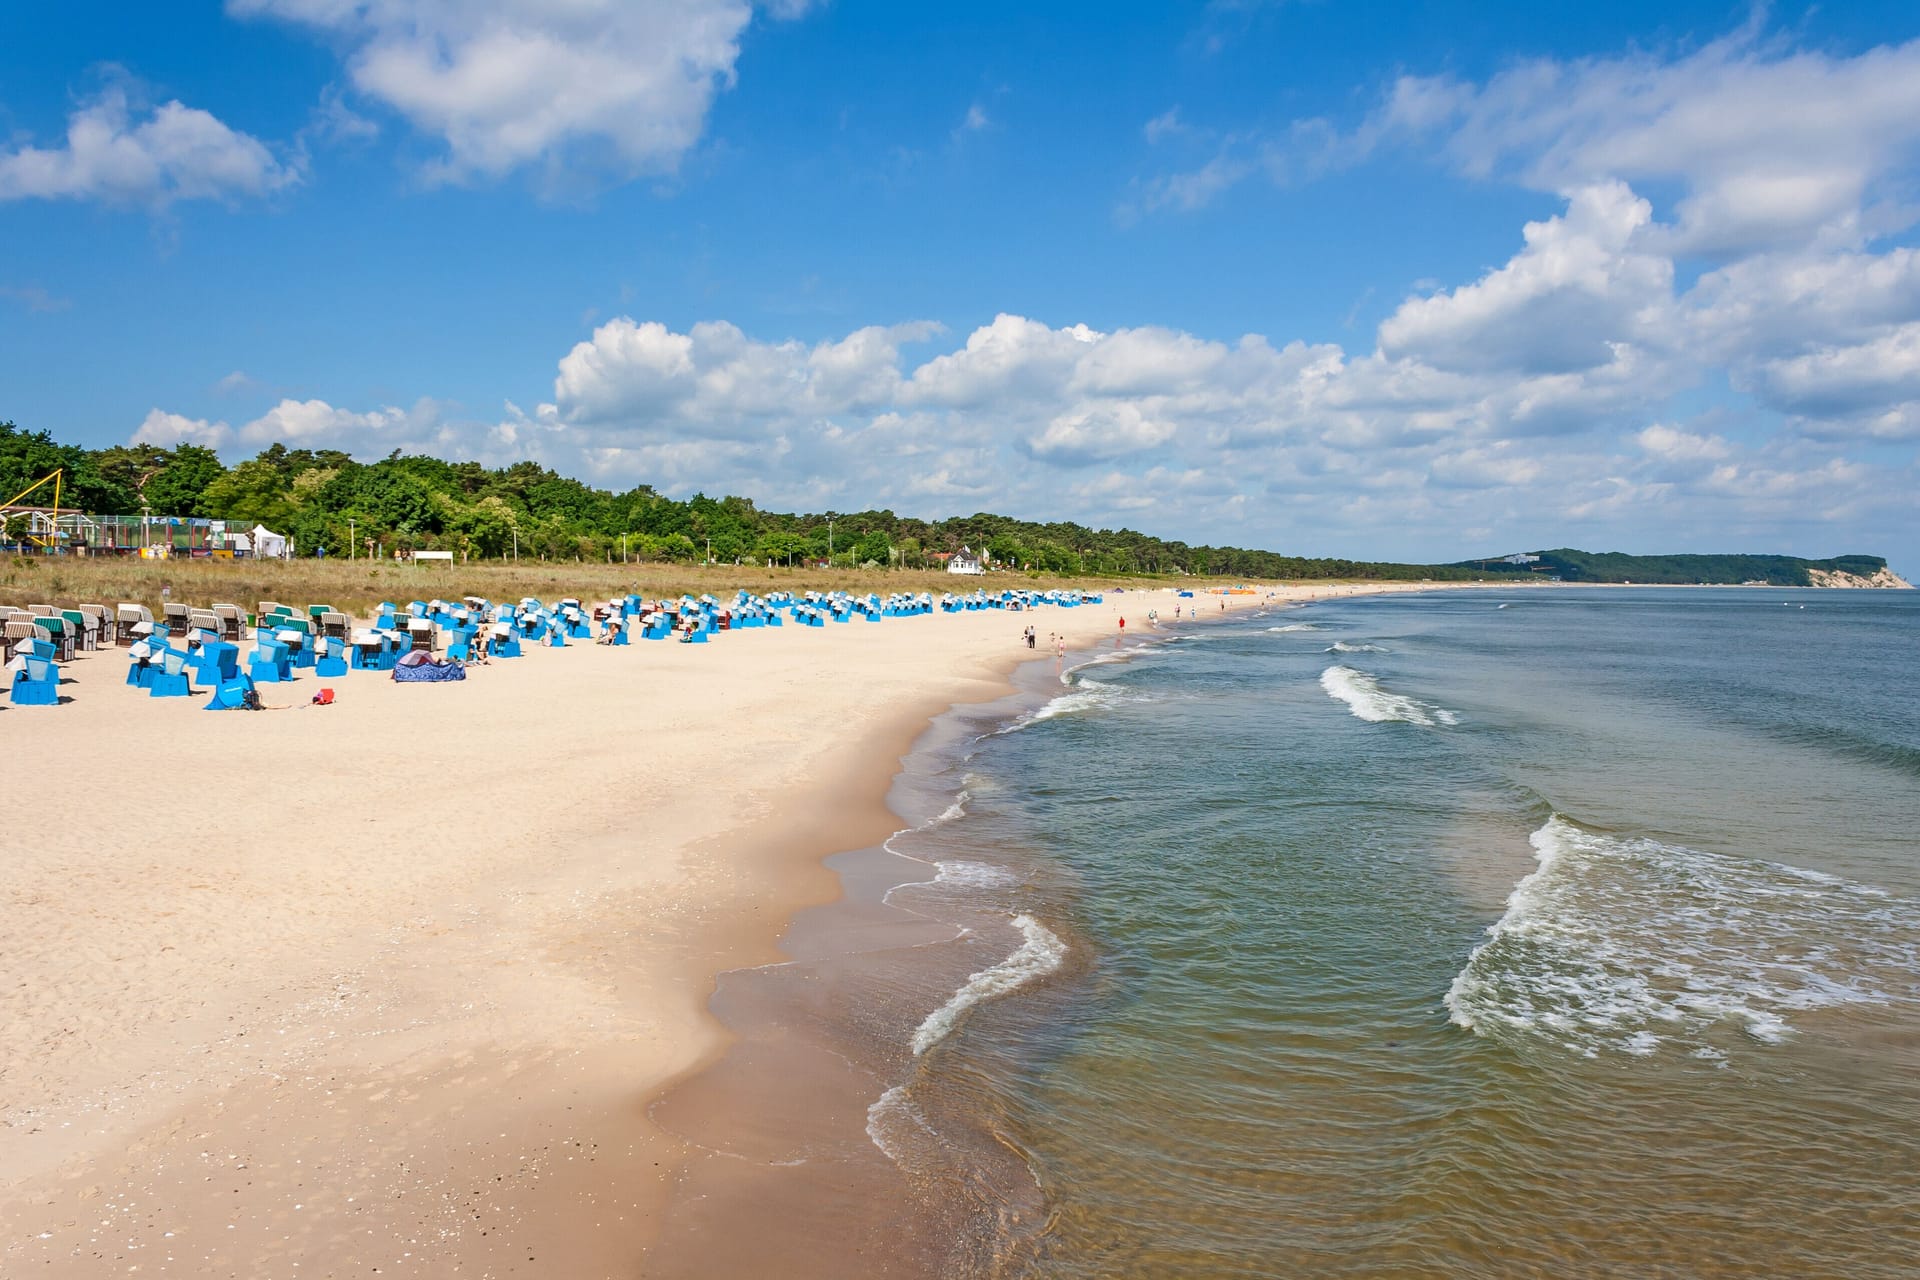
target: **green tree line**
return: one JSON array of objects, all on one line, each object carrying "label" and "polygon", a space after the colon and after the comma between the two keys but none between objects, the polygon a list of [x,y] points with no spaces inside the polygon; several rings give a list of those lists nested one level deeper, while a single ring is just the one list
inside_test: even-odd
[{"label": "green tree line", "polygon": [[57,468],[65,468],[62,504],[95,515],[141,515],[213,518],[292,535],[302,554],[346,555],[350,537],[387,555],[396,550],[449,550],[471,557],[603,560],[628,555],[645,560],[738,562],[924,568],[964,546],[1008,568],[1063,575],[1122,576],[1184,573],[1253,578],[1459,578],[1480,576],[1476,569],[1286,556],[1272,551],[1164,540],[1131,530],[1094,529],[1074,522],[1032,522],[986,513],[927,521],[878,510],[794,514],[762,511],[747,497],[671,499],[642,484],[621,492],[598,489],[527,460],[502,468],[398,454],[366,464],[338,451],[273,446],[229,468],[212,450],[187,443],[168,449],[145,443],[89,451],[0,421],[0,500]]}]

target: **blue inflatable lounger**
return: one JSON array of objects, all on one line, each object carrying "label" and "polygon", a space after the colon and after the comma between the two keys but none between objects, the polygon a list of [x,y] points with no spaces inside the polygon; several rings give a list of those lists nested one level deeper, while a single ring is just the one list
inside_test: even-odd
[{"label": "blue inflatable lounger", "polygon": [[391,679],[397,682],[412,682],[429,683],[466,680],[465,665],[457,661],[438,661],[425,651],[416,650],[403,656],[392,670]]}]

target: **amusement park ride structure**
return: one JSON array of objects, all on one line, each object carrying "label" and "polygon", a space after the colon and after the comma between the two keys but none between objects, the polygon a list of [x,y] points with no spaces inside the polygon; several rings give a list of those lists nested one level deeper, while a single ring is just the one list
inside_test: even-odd
[{"label": "amusement park ride structure", "polygon": [[[63,535],[59,527],[61,517],[81,517],[80,511],[65,511],[59,506],[65,468],[58,468],[0,505],[0,540],[4,540],[10,529],[6,528],[16,515],[25,515],[29,523],[23,533],[25,540],[44,548],[53,548]],[[22,505],[22,500],[49,484],[53,484],[53,505],[49,507]]]}]

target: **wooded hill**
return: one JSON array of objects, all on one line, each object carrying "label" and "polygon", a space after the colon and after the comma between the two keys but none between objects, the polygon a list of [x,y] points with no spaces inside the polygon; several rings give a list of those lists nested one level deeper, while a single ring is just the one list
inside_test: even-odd
[{"label": "wooded hill", "polygon": [[1677,554],[1645,556],[1614,552],[1598,553],[1563,548],[1537,552],[1538,562],[1520,567],[1499,560],[1463,562],[1451,568],[1474,570],[1479,577],[1499,575],[1553,577],[1568,582],[1679,585],[1697,584],[1728,585],[1756,582],[1774,586],[1810,586],[1809,569],[1843,572],[1869,578],[1888,566],[1883,558],[1865,555],[1849,555],[1823,560],[1808,560],[1789,556],[1730,554],[1719,555]]}]

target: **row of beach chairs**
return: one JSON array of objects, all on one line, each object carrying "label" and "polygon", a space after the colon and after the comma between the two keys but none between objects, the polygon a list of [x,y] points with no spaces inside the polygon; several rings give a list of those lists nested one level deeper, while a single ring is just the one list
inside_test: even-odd
[{"label": "row of beach chairs", "polygon": [[1101,596],[1079,592],[1007,590],[935,597],[928,593],[739,593],[725,603],[710,595],[648,600],[634,594],[590,603],[569,596],[549,605],[533,597],[500,604],[481,597],[381,605],[367,627],[328,605],[295,606],[263,600],[250,615],[231,603],[202,608],[168,602],[157,620],[144,605],[2,608],[15,705],[57,705],[58,663],[105,644],[125,647],[130,658],[126,682],[161,698],[213,691],[212,710],[257,703],[256,685],[294,681],[303,670],[330,679],[355,671],[390,671],[410,652],[462,663],[523,657],[525,644],[556,648],[583,641],[623,646],[638,640],[704,643],[723,631],[790,625],[813,627],[927,614],[1099,603]]}]

